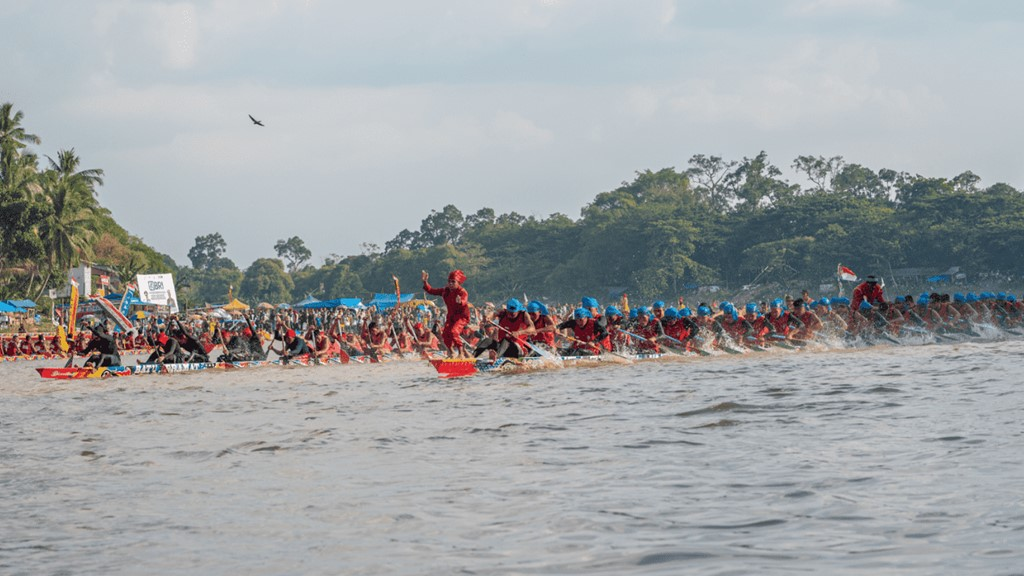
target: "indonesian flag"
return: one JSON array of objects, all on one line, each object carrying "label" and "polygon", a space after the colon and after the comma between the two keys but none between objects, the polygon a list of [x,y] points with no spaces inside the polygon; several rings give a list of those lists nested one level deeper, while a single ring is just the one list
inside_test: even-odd
[{"label": "indonesian flag", "polygon": [[837,273],[840,280],[848,281],[853,282],[858,280],[857,276],[851,269],[841,265],[838,265],[838,269]]}]

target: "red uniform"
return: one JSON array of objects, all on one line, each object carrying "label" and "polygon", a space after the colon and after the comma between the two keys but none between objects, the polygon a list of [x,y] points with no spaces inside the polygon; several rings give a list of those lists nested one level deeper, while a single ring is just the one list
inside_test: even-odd
[{"label": "red uniform", "polygon": [[533,318],[535,328],[538,332],[529,336],[528,341],[536,343],[542,343],[552,348],[555,346],[555,333],[551,331],[540,332],[541,329],[556,326],[550,316],[541,315],[540,313],[536,313],[536,317]]},{"label": "red uniform", "polygon": [[854,289],[850,306],[851,316],[859,309],[861,302],[865,301],[874,306],[885,301],[882,287],[878,283],[868,282],[863,282]]},{"label": "red uniform", "polygon": [[512,336],[511,333],[528,329],[530,326],[526,312],[511,313],[506,310],[503,310],[497,313],[498,325],[502,328],[504,328],[498,336],[498,340],[510,340],[514,342],[519,349],[522,356],[529,348],[526,343],[525,336]]},{"label": "red uniform", "polygon": [[670,321],[663,323],[663,328],[665,335],[680,341],[686,340],[690,335],[690,330],[688,324],[679,319],[674,319]]},{"label": "red uniform", "polygon": [[[468,299],[468,292],[460,285],[454,287],[434,288],[424,279],[423,290],[429,294],[442,297],[447,309],[446,321],[442,331],[442,339],[446,347],[452,350],[458,349],[461,343],[459,337],[463,329],[470,322],[470,311]],[[461,278],[460,282],[466,278],[460,271],[453,271],[450,277]]]},{"label": "red uniform", "polygon": [[800,314],[790,312],[791,317],[798,321],[798,327],[794,335],[797,339],[809,339],[813,338],[816,332],[821,329],[822,324],[819,318],[811,311],[806,309]]},{"label": "red uniform", "polygon": [[746,343],[763,344],[764,338],[770,331],[767,322],[766,317],[762,315],[754,316],[754,313],[748,313],[740,318],[747,330],[743,338],[751,337],[755,340],[747,340]]},{"label": "red uniform", "polygon": [[583,350],[589,353],[598,354],[602,352],[601,348],[610,349],[610,342],[607,342],[608,337],[600,338],[601,334],[597,329],[597,324],[593,318],[584,318],[582,323],[576,319],[570,319],[557,326],[561,329],[570,328],[573,332],[573,336],[576,341],[576,348]]},{"label": "red uniform", "polygon": [[644,339],[635,342],[637,349],[642,351],[660,353],[660,346],[655,342],[651,342],[649,338],[656,338],[662,336],[664,332],[659,321],[650,320],[642,325],[638,324],[634,327],[634,331]]},{"label": "red uniform", "polygon": [[789,312],[782,312],[777,316],[770,312],[769,314],[764,317],[775,333],[782,335],[788,335],[790,331],[789,316]]}]

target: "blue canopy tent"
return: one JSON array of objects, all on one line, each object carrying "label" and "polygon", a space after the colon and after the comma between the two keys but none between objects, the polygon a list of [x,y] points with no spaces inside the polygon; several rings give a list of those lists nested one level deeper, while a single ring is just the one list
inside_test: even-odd
[{"label": "blue canopy tent", "polygon": [[18,308],[26,309],[20,311],[26,311],[29,309],[33,309],[37,307],[37,304],[31,300],[25,299],[21,300],[7,300],[8,303]]},{"label": "blue canopy tent", "polygon": [[11,301],[0,301],[0,313],[25,313],[28,311],[23,308],[14,305],[9,302]]},{"label": "blue canopy tent", "polygon": [[[376,306],[378,310],[385,310],[395,307],[397,302],[395,293],[375,293],[373,299],[365,305],[368,307]],[[401,295],[401,302],[405,303],[413,300],[415,295],[412,293]]]},{"label": "blue canopy tent", "polygon": [[305,308],[312,304],[315,304],[321,301],[315,298],[308,294],[307,297],[292,306],[295,308]]},{"label": "blue canopy tent", "polygon": [[324,309],[345,308],[362,309],[366,307],[359,298],[339,298],[331,300],[318,301],[300,306],[296,305],[296,307],[300,307],[306,309]]}]

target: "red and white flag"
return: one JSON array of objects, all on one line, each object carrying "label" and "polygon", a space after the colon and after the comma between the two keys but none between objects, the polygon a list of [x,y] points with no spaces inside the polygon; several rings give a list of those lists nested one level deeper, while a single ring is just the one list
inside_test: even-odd
[{"label": "red and white flag", "polygon": [[838,269],[837,273],[840,280],[853,282],[858,280],[857,276],[851,269],[841,265],[838,265]]}]

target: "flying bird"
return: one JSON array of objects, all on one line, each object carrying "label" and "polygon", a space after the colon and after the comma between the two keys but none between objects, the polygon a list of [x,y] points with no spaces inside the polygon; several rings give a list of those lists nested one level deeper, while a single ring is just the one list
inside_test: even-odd
[{"label": "flying bird", "polygon": [[250,114],[249,117],[254,124],[262,127],[264,124],[260,121],[256,119]]}]

